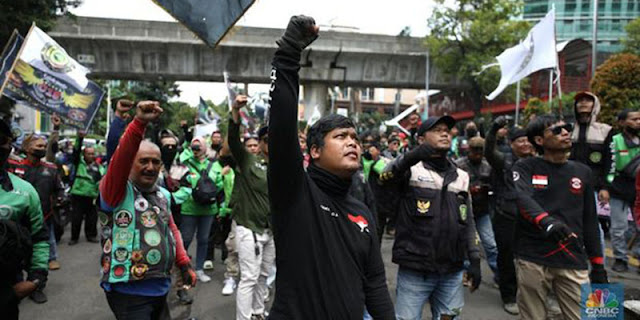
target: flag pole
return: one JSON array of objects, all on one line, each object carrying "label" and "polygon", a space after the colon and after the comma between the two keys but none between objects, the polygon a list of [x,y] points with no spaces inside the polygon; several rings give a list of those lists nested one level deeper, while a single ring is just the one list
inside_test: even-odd
[{"label": "flag pole", "polygon": [[515,124],[518,125],[519,121],[519,116],[520,98],[520,80],[517,81],[516,92],[516,100],[515,119]]},{"label": "flag pole", "polygon": [[430,65],[430,60],[429,49],[427,49],[426,54],[425,84],[425,107],[423,112],[422,119],[423,121],[427,119],[429,116],[429,100],[430,78],[430,68],[429,63]]},{"label": "flag pole", "polygon": [[596,0],[597,1],[593,1],[594,6],[593,11],[592,23],[593,27],[592,32],[592,67],[591,65],[592,73],[591,72],[592,79],[595,75],[597,62],[597,30],[598,18],[597,20],[598,12],[598,1]]},{"label": "flag pole", "polygon": [[553,69],[550,69],[549,72],[549,97],[548,95],[549,103],[549,104],[550,111],[552,107],[552,101],[553,95],[552,97],[553,83]]}]

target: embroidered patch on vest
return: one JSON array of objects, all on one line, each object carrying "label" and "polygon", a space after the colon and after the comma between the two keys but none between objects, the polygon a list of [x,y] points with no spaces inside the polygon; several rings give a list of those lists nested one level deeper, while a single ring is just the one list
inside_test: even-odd
[{"label": "embroidered patch on vest", "polygon": [[431,203],[432,202],[428,201],[417,200],[417,211],[422,214],[424,214],[428,213],[430,209]]},{"label": "embroidered patch on vest", "polygon": [[466,204],[462,204],[459,206],[459,210],[460,218],[462,221],[466,221],[467,217],[467,206]]},{"label": "embroidered patch on vest", "polygon": [[152,210],[148,210],[141,214],[140,218],[143,225],[148,228],[152,228],[152,227],[156,226],[157,214]]},{"label": "embroidered patch on vest", "polygon": [[161,252],[157,249],[150,249],[146,256],[146,261],[151,265],[155,265],[159,263],[162,257]]},{"label": "embroidered patch on vest", "polygon": [[153,229],[145,231],[144,236],[144,241],[150,246],[155,246],[159,245],[161,241],[161,237],[158,231]]},{"label": "embroidered patch on vest", "polygon": [[116,213],[114,222],[117,226],[121,228],[125,228],[129,226],[129,225],[132,221],[132,213],[126,210],[121,210]]}]

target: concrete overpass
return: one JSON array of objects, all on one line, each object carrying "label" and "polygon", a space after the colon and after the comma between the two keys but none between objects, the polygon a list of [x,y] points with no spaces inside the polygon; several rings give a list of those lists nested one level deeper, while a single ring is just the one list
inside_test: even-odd
[{"label": "concrete overpass", "polygon": [[[269,83],[270,63],[276,48],[275,42],[284,32],[280,29],[235,27],[215,50],[210,49],[179,23],[78,17],[61,19],[54,30],[49,33],[77,60],[92,70],[91,77],[105,79],[200,81],[222,82],[222,71],[229,71],[233,81],[241,83]],[[307,50],[303,53],[300,79],[305,88],[305,99],[318,100],[323,107],[328,86],[411,88],[425,88],[425,47],[422,38],[404,37],[327,31],[322,32],[320,38]],[[434,89],[445,89],[459,86],[459,82],[443,77],[432,65],[430,87]]]}]

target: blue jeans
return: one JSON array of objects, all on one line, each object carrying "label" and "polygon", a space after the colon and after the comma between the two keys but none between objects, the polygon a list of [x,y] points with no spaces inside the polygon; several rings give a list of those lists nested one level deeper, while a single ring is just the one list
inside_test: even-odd
[{"label": "blue jeans", "polygon": [[48,241],[50,248],[49,262],[50,261],[56,261],[57,259],[57,244],[55,235],[55,231],[54,220],[52,216],[46,223],[49,230],[49,237]]},{"label": "blue jeans", "polygon": [[488,264],[496,277],[498,274],[497,261],[498,251],[496,242],[491,221],[491,217],[488,213],[476,218],[476,228],[480,238],[482,245],[484,249]]},{"label": "blue jeans", "polygon": [[213,215],[201,216],[182,215],[182,219],[180,227],[180,231],[183,239],[185,250],[188,250],[190,244],[197,229],[197,238],[196,263],[195,270],[203,270],[204,261],[205,261],[208,248],[208,238],[210,230],[214,217]]},{"label": "blue jeans", "polygon": [[[632,229],[630,233],[628,218],[628,212],[630,205],[626,202],[620,199],[611,197],[610,204],[611,211],[610,218],[611,222],[610,233],[614,258],[628,261],[627,238],[633,233]],[[637,240],[632,251],[637,255],[640,255],[640,245]]]},{"label": "blue jeans", "polygon": [[422,319],[422,310],[425,303],[429,302],[431,309],[433,320],[439,320],[441,315],[452,315],[456,320],[461,313],[464,305],[463,284],[462,285],[463,274],[462,270],[448,274],[426,273],[417,272],[401,267],[398,269],[396,296],[397,294],[396,311],[396,316],[397,320],[418,320]]}]

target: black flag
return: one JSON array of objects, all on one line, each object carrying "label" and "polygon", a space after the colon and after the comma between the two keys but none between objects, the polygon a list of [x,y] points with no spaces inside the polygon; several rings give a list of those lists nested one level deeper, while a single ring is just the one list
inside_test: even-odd
[{"label": "black flag", "polygon": [[228,31],[256,0],[153,0],[170,14],[193,32],[209,46],[214,48]]}]

